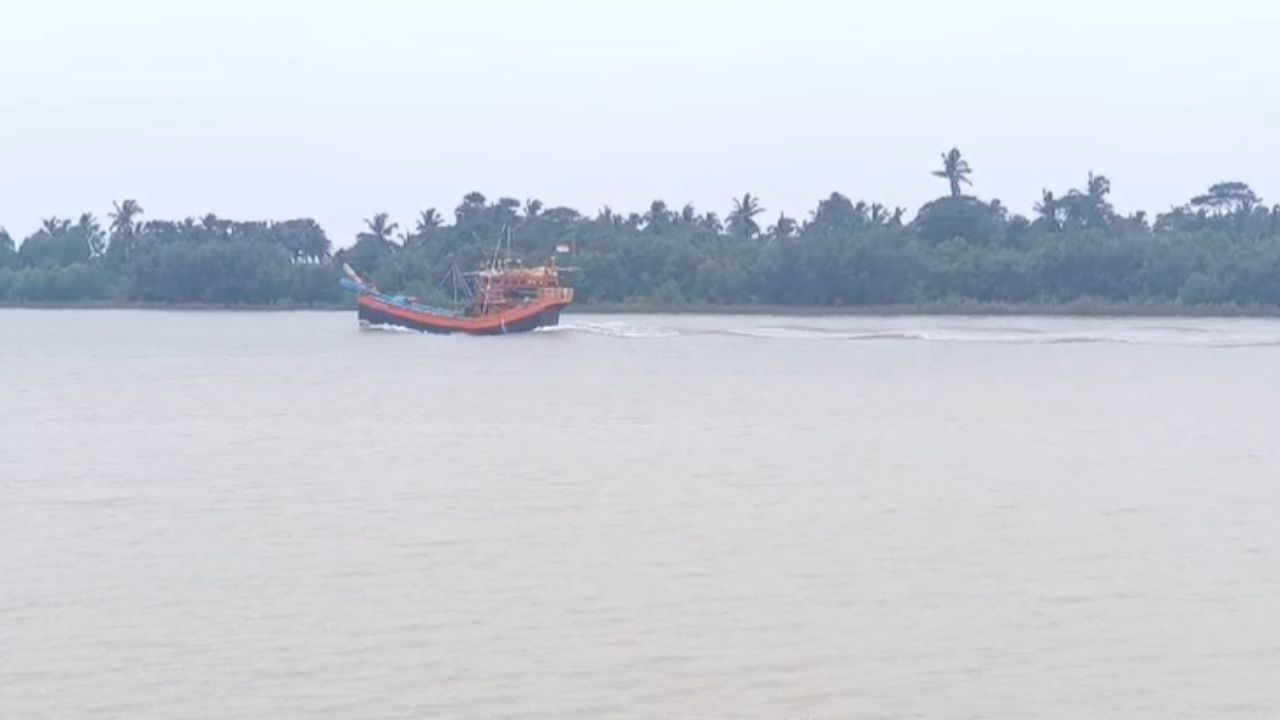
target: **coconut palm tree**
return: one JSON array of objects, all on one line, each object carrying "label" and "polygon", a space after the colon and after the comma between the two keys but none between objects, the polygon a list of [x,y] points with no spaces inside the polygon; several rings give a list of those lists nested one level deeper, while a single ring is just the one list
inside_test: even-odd
[{"label": "coconut palm tree", "polygon": [[727,229],[731,235],[744,239],[749,239],[759,234],[760,229],[754,218],[765,210],[759,206],[758,198],[753,197],[750,193],[746,193],[741,199],[734,198],[734,207],[726,222]]},{"label": "coconut palm tree", "polygon": [[55,217],[51,217],[46,219],[42,220],[41,229],[44,233],[50,236],[60,236],[69,230],[71,226],[70,220],[62,219]]},{"label": "coconut palm tree", "polygon": [[360,233],[357,237],[358,240],[378,240],[384,242],[389,242],[398,228],[398,224],[393,222],[389,222],[389,215],[383,211],[374,215],[373,219],[365,219],[364,221],[367,227],[367,231]]},{"label": "coconut palm tree", "polygon": [[971,167],[957,148],[953,148],[949,151],[942,153],[943,169],[932,172],[934,176],[948,179],[951,197],[961,197],[961,184],[972,185],[968,177],[972,172]]},{"label": "coconut palm tree", "polygon": [[1057,199],[1052,205],[1060,219],[1052,227],[1059,229],[1063,227],[1100,229],[1108,227],[1114,215],[1114,211],[1107,199],[1111,186],[1107,177],[1090,172],[1084,190],[1072,189],[1063,197]]},{"label": "coconut palm tree", "polygon": [[90,213],[83,213],[79,218],[76,228],[77,232],[82,236],[88,247],[92,257],[97,257],[103,254],[106,247],[105,236],[96,218]]},{"label": "coconut palm tree", "polygon": [[111,234],[113,240],[119,237],[126,237],[132,235],[136,229],[134,218],[144,213],[143,209],[134,199],[127,199],[122,202],[113,202],[114,211],[109,213]]},{"label": "coconut palm tree", "polygon": [[1088,177],[1084,197],[1084,205],[1085,223],[1088,227],[1103,228],[1108,225],[1114,213],[1113,209],[1107,198],[1111,190],[1111,184],[1108,178],[1102,175],[1096,175],[1090,170]]},{"label": "coconut palm tree", "polygon": [[438,228],[443,224],[443,218],[434,206],[420,212],[416,224],[416,232],[419,234],[424,234],[433,229]]},{"label": "coconut palm tree", "polygon": [[1034,205],[1034,209],[1040,217],[1040,220],[1052,230],[1057,230],[1061,229],[1059,217],[1060,211],[1060,204],[1054,193],[1048,190],[1043,190],[1042,195],[1042,199]]},{"label": "coconut palm tree", "polygon": [[722,224],[718,216],[715,212],[709,211],[703,215],[698,224],[701,228],[712,233],[719,234],[722,230]]},{"label": "coconut palm tree", "polygon": [[1102,175],[1096,175],[1090,170],[1085,193],[1099,203],[1104,202],[1106,197],[1111,192],[1111,184],[1108,178]]},{"label": "coconut palm tree", "polygon": [[138,241],[137,237],[141,224],[134,219],[145,211],[134,199],[126,199],[121,202],[113,202],[114,210],[109,213],[110,223],[110,239],[107,251],[112,258],[127,261]]},{"label": "coconut palm tree", "polygon": [[775,224],[768,229],[770,243],[776,240],[783,241],[791,239],[796,235],[798,228],[796,221],[782,213],[780,213]]}]

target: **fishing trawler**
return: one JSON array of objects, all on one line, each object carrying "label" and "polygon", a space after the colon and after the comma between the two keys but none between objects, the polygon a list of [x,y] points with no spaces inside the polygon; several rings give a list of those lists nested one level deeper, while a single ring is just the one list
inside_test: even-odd
[{"label": "fishing trawler", "polygon": [[492,335],[524,332],[558,324],[561,310],[573,302],[574,290],[561,284],[561,273],[568,268],[559,268],[553,257],[545,266],[525,267],[496,252],[489,266],[480,271],[463,273],[455,265],[441,283],[451,282],[454,298],[462,307],[454,309],[425,305],[415,297],[383,293],[344,262],[342,286],[356,295],[359,320],[362,326],[392,326],[433,333],[462,333],[476,335]]}]

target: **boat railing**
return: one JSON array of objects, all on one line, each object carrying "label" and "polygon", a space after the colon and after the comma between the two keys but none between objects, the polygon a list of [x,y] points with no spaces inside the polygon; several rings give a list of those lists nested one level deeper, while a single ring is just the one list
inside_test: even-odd
[{"label": "boat railing", "polygon": [[456,316],[460,314],[457,310],[453,309],[426,305],[415,301],[407,296],[389,295],[378,293],[370,293],[380,301],[386,304],[418,312],[447,316]]},{"label": "boat railing", "polygon": [[548,287],[540,289],[540,297],[548,300],[568,302],[572,301],[573,295],[573,288],[556,286],[558,287]]}]

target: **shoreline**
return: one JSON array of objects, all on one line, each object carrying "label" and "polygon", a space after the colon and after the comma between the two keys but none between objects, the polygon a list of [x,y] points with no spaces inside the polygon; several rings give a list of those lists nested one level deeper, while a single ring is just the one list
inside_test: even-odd
[{"label": "shoreline", "polygon": [[28,302],[22,303],[0,302],[0,311],[15,310],[36,310],[43,311],[66,310],[115,310],[177,312],[299,312],[316,311],[325,312],[354,311],[356,306],[339,303],[296,303],[292,302],[223,304],[217,303],[175,303],[132,301],[84,301],[80,302]]},{"label": "shoreline", "polygon": [[[923,303],[904,305],[848,306],[826,306],[666,304],[648,303],[603,303],[571,306],[563,312],[567,315],[707,315],[846,317],[941,316],[1000,317],[1012,316],[1122,318],[1159,317],[1210,318],[1280,318],[1280,307],[1190,306],[1171,304],[1152,305],[1076,302],[1063,304],[967,304]],[[296,303],[292,302],[248,304],[134,302],[128,301],[87,301],[83,302],[18,303],[0,303],[0,310],[124,310],[166,312],[224,312],[239,313],[284,312],[350,312],[355,310],[355,303]]]}]

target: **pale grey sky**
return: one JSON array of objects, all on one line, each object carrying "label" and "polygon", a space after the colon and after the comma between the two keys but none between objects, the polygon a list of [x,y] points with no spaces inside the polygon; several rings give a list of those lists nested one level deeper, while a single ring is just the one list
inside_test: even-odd
[{"label": "pale grey sky", "polygon": [[315,216],[338,245],[349,244],[362,219],[384,209],[403,224],[428,205],[447,214],[470,190],[595,209],[641,210],[654,198],[725,212],[733,195],[757,193],[772,219],[780,209],[801,217],[832,190],[913,210],[946,188],[930,175],[941,151],[956,144],[974,165],[975,192],[1026,213],[1041,191],[1081,184],[1090,169],[1110,176],[1119,208],[1162,211],[1222,179],[1245,179],[1270,201],[1280,201],[1280,4],[1271,0],[1036,2],[1032,0],[849,2],[733,0],[510,0],[394,1],[0,0],[0,223],[21,239],[48,215],[105,214],[113,199],[138,198],[150,218],[216,213],[237,219]]}]

